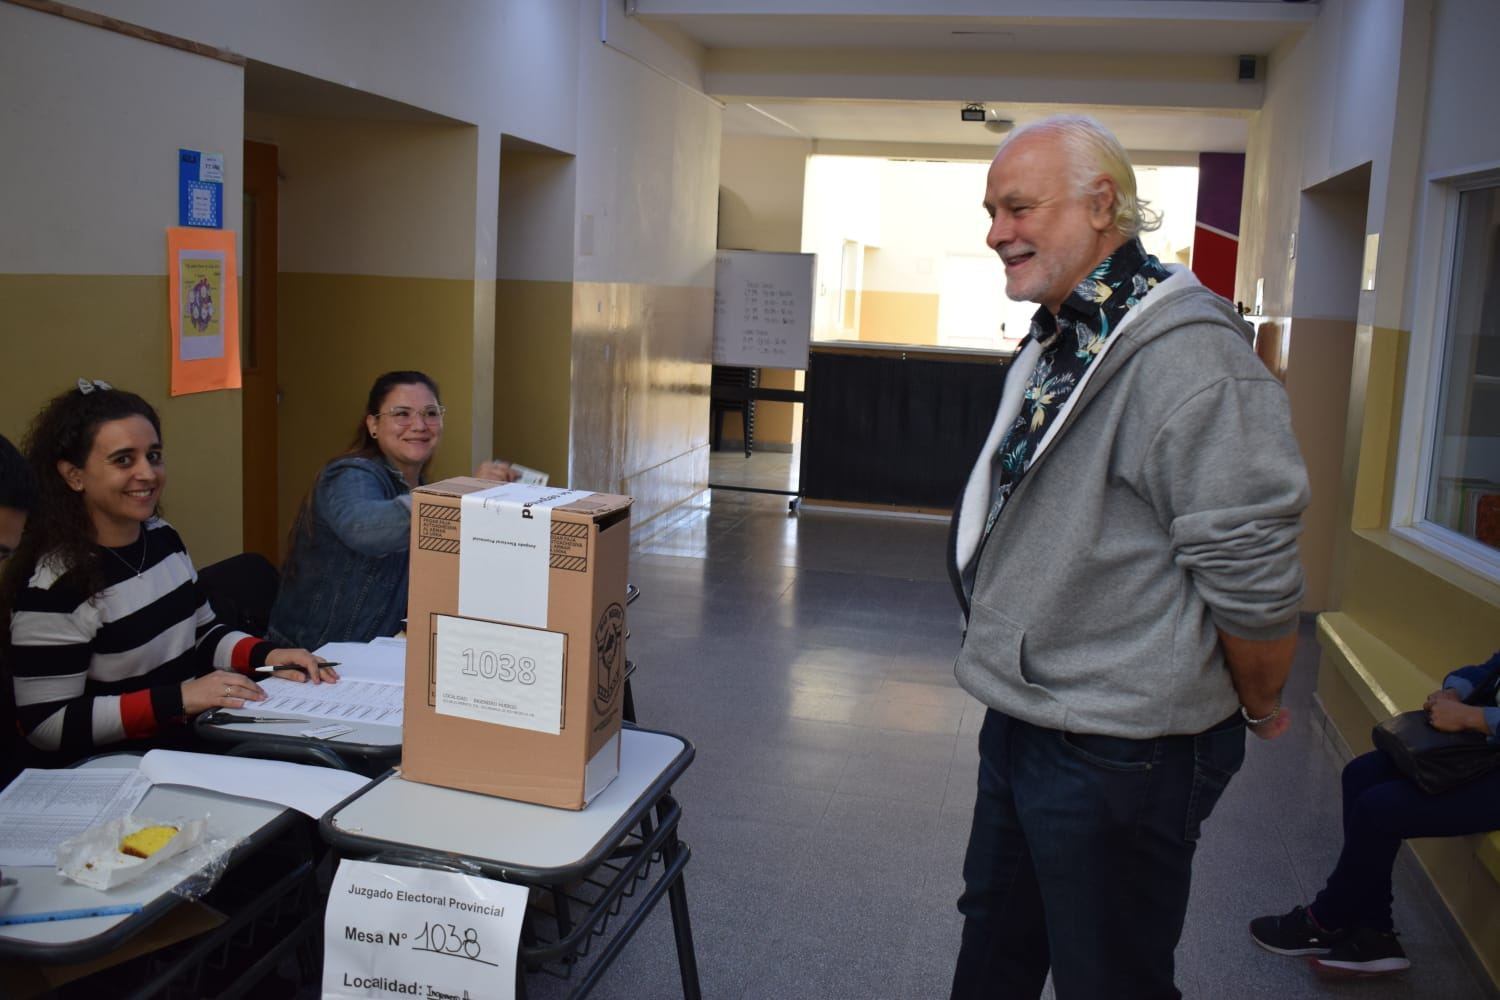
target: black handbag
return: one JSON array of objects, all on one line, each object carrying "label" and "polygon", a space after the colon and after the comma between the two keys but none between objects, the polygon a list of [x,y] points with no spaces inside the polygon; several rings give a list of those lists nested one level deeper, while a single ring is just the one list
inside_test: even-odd
[{"label": "black handbag", "polygon": [[[1473,732],[1450,733],[1434,729],[1428,721],[1425,711],[1418,710],[1399,714],[1373,728],[1372,735],[1375,746],[1389,757],[1400,772],[1428,794],[1439,794],[1473,780],[1500,767],[1500,745],[1492,744],[1485,735]],[[1493,704],[1500,674],[1497,669],[1463,701],[1467,704]]]}]

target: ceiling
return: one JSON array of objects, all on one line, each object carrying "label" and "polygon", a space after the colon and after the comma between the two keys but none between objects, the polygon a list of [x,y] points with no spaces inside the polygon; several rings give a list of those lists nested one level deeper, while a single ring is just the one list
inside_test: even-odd
[{"label": "ceiling", "polygon": [[[1163,53],[1205,55],[1268,54],[1276,45],[1306,28],[1306,18],[1266,20],[1151,20],[1115,21],[1073,18],[952,18],[819,16],[685,15],[649,19],[669,23],[707,49],[841,48],[1059,53],[1106,51],[1117,54]],[[1305,5],[1290,5],[1296,10],[1316,10]]]},{"label": "ceiling", "polygon": [[[1259,57],[1262,69],[1271,50],[1306,30],[1318,14],[1318,4],[1272,0],[1004,0],[798,0],[636,0],[639,18],[647,24],[669,27],[711,51],[864,50],[877,62],[880,51],[933,54],[952,53],[973,60],[975,53],[1050,55],[1086,60],[1090,52],[1124,56]],[[992,147],[1001,139],[981,124],[961,122],[958,101],[849,99],[850,95],[757,97],[742,92],[727,98],[723,121],[725,133],[872,143],[935,144]],[[1113,130],[1129,150],[1244,152],[1253,109],[1064,104],[1006,103],[1003,94],[973,94],[1019,125],[1059,111],[1091,114]],[[975,16],[999,8],[1008,16]]]},{"label": "ceiling", "polygon": [[[970,145],[994,148],[1004,136],[989,131],[981,124],[960,121],[961,102],[919,102],[774,99],[728,104],[723,112],[724,133],[861,142]],[[1156,108],[1139,109],[1111,106],[986,103],[1020,125],[1060,111],[1090,114],[1113,131],[1128,150],[1244,152],[1248,135],[1249,114]]]}]

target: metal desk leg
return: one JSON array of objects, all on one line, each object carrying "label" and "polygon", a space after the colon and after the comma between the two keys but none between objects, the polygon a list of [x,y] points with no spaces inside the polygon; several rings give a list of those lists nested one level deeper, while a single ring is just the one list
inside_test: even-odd
[{"label": "metal desk leg", "polygon": [[[701,988],[684,882],[685,872],[679,872],[668,892],[683,990],[684,1000],[701,1000]],[[670,869],[679,856],[681,846],[674,826],[663,848],[663,859],[665,867]],[[659,819],[664,815],[665,808],[659,804],[658,811]]]}]

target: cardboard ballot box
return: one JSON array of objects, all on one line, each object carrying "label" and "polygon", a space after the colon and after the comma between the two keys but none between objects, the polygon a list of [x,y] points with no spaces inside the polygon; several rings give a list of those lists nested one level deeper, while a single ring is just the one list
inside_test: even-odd
[{"label": "cardboard ballot box", "polygon": [[557,807],[580,810],[617,775],[625,656],[625,600],[631,497],[456,477],[413,490],[411,558],[402,774],[412,780]]}]

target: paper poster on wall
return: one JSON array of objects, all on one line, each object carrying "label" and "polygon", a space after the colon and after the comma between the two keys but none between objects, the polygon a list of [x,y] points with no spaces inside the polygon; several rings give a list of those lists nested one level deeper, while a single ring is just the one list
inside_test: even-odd
[{"label": "paper poster on wall", "polygon": [[177,395],[240,387],[238,286],[234,234],[223,230],[178,227],[167,229],[169,316],[171,347],[171,395]]},{"label": "paper poster on wall", "polygon": [[187,227],[222,228],[223,154],[206,153],[186,148],[179,150],[179,225]]}]

